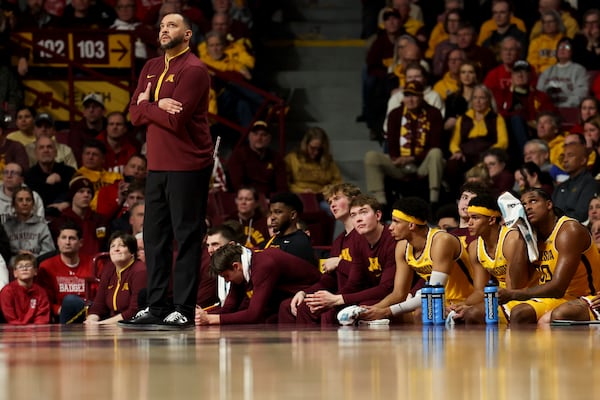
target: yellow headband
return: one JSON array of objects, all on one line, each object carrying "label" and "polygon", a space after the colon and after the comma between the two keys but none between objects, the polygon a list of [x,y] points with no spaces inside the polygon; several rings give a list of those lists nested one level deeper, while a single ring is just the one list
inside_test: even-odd
[{"label": "yellow headband", "polygon": [[426,222],[421,220],[417,218],[406,214],[399,210],[395,209],[392,212],[392,216],[410,223],[414,223],[418,225],[426,225]]},{"label": "yellow headband", "polygon": [[467,211],[470,213],[474,213],[490,217],[500,217],[501,213],[498,211],[490,209],[485,207],[479,206],[468,206]]}]

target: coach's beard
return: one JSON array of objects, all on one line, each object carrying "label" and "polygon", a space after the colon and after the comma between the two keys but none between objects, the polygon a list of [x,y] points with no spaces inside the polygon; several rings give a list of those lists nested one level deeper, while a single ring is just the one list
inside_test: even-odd
[{"label": "coach's beard", "polygon": [[183,35],[172,39],[168,42],[164,44],[160,44],[161,51],[162,50],[168,50],[174,48],[183,43],[184,39]]}]

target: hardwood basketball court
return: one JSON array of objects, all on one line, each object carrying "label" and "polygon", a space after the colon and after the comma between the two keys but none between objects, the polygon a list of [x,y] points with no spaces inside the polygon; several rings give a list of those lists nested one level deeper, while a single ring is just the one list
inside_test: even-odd
[{"label": "hardwood basketball court", "polygon": [[291,399],[420,399],[530,399],[551,400],[594,399],[600,396],[596,388],[600,377],[600,339],[600,326],[556,327],[545,329],[468,328],[383,327],[344,327],[325,329],[303,329],[265,325],[242,327],[202,327],[180,332],[157,332],[124,330],[116,327],[59,326],[55,325],[15,327],[0,326],[0,399],[112,399],[135,400],[158,399],[242,399],[246,400]]}]

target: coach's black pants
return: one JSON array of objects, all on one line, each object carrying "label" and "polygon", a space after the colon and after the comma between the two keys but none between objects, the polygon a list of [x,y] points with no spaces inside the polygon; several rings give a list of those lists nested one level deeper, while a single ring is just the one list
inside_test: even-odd
[{"label": "coach's black pants", "polygon": [[[187,317],[193,319],[197,292],[203,238],[206,231],[205,216],[209,182],[211,171],[210,167],[196,171],[150,171],[146,180],[145,211],[143,234],[146,255],[148,282],[148,304],[152,314],[163,317],[176,309]],[[168,300],[169,282],[173,270],[173,304]],[[175,239],[178,251],[173,269],[173,239]]]}]

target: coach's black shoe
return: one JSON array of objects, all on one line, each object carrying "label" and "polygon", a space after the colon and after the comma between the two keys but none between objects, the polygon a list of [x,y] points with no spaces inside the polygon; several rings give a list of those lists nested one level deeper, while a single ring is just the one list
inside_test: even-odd
[{"label": "coach's black shoe", "polygon": [[149,307],[137,312],[135,316],[128,320],[122,320],[118,322],[118,325],[125,327],[131,327],[153,325],[158,325],[163,323],[163,319],[154,315],[150,312]]},{"label": "coach's black shoe", "polygon": [[178,311],[173,311],[166,317],[162,320],[161,325],[165,327],[169,327],[173,329],[182,329],[193,328],[195,325],[194,319],[186,317],[185,315]]}]

